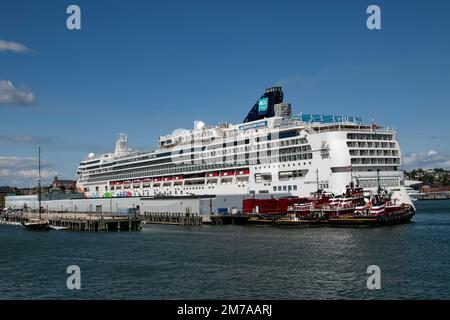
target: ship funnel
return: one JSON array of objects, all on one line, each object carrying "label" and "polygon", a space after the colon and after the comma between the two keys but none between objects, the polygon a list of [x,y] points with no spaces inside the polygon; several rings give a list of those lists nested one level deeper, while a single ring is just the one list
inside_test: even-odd
[{"label": "ship funnel", "polygon": [[265,93],[257,101],[250,111],[246,117],[243,122],[249,122],[265,118],[272,117],[276,116],[274,105],[283,103],[283,93],[282,88],[278,86],[274,86],[266,89]]}]

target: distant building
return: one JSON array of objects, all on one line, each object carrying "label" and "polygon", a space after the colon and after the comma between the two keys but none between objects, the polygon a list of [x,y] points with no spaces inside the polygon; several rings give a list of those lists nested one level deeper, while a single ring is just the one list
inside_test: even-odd
[{"label": "distant building", "polygon": [[440,192],[446,192],[450,191],[450,186],[443,186],[439,184],[433,184],[431,185],[423,185],[421,188],[421,192],[425,193]]},{"label": "distant building", "polygon": [[32,188],[25,188],[19,189],[19,190],[18,194],[23,195],[33,195],[38,193],[38,188],[36,187]]},{"label": "distant building", "polygon": [[52,187],[54,188],[70,190],[74,190],[76,186],[76,181],[74,180],[61,180],[56,176],[53,181],[52,183]]},{"label": "distant building", "polygon": [[5,206],[5,197],[9,195],[15,195],[16,193],[16,188],[5,186],[7,187],[0,187],[0,209],[4,208]]}]

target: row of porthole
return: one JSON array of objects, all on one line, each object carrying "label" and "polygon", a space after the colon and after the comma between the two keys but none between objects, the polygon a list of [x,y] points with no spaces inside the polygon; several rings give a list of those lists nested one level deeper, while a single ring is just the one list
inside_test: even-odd
[{"label": "row of porthole", "polygon": [[297,185],[287,185],[289,186],[283,185],[285,186],[273,186],[273,191],[275,192],[279,191],[277,192],[284,191],[297,191]]}]

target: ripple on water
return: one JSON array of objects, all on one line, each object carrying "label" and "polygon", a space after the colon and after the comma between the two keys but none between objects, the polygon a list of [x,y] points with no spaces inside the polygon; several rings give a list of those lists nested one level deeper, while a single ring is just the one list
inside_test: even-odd
[{"label": "ripple on water", "polygon": [[[87,233],[65,232],[34,233],[10,226],[0,226],[0,287],[3,299],[125,299],[357,299],[450,299],[450,271],[449,264],[450,240],[450,201],[429,201],[416,203],[418,211],[412,224],[372,229],[340,229],[324,228],[302,229],[256,228],[241,226],[206,226],[198,228],[188,228],[173,226],[147,225],[140,233]],[[382,275],[382,289],[373,291],[366,289],[366,267],[372,264],[380,265]],[[79,265],[82,273],[82,290],[67,290],[66,285],[66,267],[72,264]]]}]

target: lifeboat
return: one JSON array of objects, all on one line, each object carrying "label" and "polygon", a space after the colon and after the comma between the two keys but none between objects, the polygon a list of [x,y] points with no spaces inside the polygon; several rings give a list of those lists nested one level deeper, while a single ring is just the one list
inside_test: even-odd
[{"label": "lifeboat", "polygon": [[209,172],[208,174],[207,172],[207,177],[218,177],[219,175],[219,173],[217,172]]},{"label": "lifeboat", "polygon": [[222,171],[221,176],[233,176],[234,175],[234,171],[225,171],[227,172],[223,172]]}]

